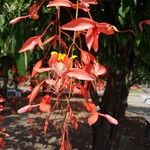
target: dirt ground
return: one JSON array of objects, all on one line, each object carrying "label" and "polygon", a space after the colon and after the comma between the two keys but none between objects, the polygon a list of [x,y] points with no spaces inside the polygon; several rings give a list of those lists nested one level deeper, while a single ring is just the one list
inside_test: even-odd
[{"label": "dirt ground", "polygon": [[[6,130],[10,137],[5,139],[6,143],[4,148],[2,149],[7,150],[59,150],[59,146],[61,141],[60,135],[61,131],[58,129],[56,129],[52,126],[53,122],[51,122],[51,124],[48,129],[48,134],[44,136],[43,132],[44,116],[39,113],[37,114],[33,114],[29,116],[27,114],[19,115],[14,112],[19,108],[14,107],[14,111],[7,110],[2,114],[5,116],[5,120],[2,126],[6,127]],[[144,118],[137,114],[133,114],[133,113],[128,111],[126,114],[126,119],[123,128],[124,133],[123,135],[127,140],[127,144],[124,150],[150,150],[150,142],[148,141],[146,127],[146,122]],[[86,120],[87,118],[85,112],[81,112],[77,115],[80,119],[79,126],[79,130],[75,130],[77,131],[71,129],[69,133],[70,141],[72,145],[72,150],[91,150],[92,148],[92,134],[91,129],[87,123]],[[58,117],[60,120],[62,117],[60,114]],[[78,104],[77,106],[74,107],[78,107]]]},{"label": "dirt ground", "polygon": [[148,140],[147,129],[146,130],[147,124],[144,118],[137,115],[138,116],[134,116],[132,117],[127,115],[126,118],[125,123],[123,128],[124,130],[124,135],[128,137],[129,138],[125,150],[150,150],[150,141]]}]

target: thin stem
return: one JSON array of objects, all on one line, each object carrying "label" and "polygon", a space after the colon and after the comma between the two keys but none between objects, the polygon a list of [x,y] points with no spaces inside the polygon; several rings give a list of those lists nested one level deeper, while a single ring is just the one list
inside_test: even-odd
[{"label": "thin stem", "polygon": [[[58,35],[61,40],[61,33],[60,20],[60,7],[57,8],[58,12]],[[59,49],[61,49],[61,41],[59,39]]]},{"label": "thin stem", "polygon": [[41,0],[39,3],[39,8],[44,4],[45,0]]},{"label": "thin stem", "polygon": [[88,13],[88,14],[91,20],[92,19],[93,20],[91,15],[89,10]]},{"label": "thin stem", "polygon": [[[78,0],[76,2],[76,12],[75,19],[79,18],[78,17],[79,8],[79,4]],[[73,42],[74,44],[76,37],[76,31],[74,31]]]},{"label": "thin stem", "polygon": [[50,22],[41,35],[41,37],[43,37],[47,31],[50,26],[54,24],[55,21],[51,21],[53,22]]}]

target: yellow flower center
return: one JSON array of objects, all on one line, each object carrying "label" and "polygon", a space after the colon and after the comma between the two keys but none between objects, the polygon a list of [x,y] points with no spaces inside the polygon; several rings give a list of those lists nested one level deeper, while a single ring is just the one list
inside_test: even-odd
[{"label": "yellow flower center", "polygon": [[[54,54],[58,55],[58,61],[63,61],[66,55],[67,54],[59,53],[55,52],[57,51],[53,51],[52,50],[51,55],[56,55]],[[74,59],[78,56],[74,55],[73,55],[69,58],[72,59]]]}]

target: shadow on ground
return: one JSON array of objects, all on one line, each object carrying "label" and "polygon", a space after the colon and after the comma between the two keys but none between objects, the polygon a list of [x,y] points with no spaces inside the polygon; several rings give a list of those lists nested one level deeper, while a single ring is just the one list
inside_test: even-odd
[{"label": "shadow on ground", "polygon": [[[4,149],[9,150],[57,150],[60,148],[61,138],[61,131],[58,129],[56,130],[53,125],[50,124],[48,130],[47,135],[44,135],[43,131],[44,121],[45,120],[40,117],[35,117],[33,122],[32,123],[32,125],[28,122],[32,120],[28,119],[27,115],[8,115],[10,116],[6,116],[3,126],[7,127],[7,132],[10,136],[10,137],[6,139],[6,145]],[[73,150],[88,150],[92,149],[91,146],[92,137],[91,136],[91,130],[87,123],[79,123],[79,130],[77,130],[71,129],[69,133],[70,142],[71,142]]]}]

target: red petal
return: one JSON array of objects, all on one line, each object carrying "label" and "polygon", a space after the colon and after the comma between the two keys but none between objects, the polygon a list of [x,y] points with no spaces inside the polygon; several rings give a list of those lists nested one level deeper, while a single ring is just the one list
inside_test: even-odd
[{"label": "red petal", "polygon": [[72,150],[72,147],[69,140],[66,140],[64,143],[64,150]]},{"label": "red petal", "polygon": [[29,17],[29,15],[25,16],[23,16],[15,18],[9,22],[9,23],[13,25],[20,21],[21,20]]},{"label": "red petal", "polygon": [[76,118],[73,114],[70,118],[72,124],[74,128],[74,129],[78,129],[78,123]]},{"label": "red petal", "polygon": [[56,35],[53,36],[49,38],[45,41],[44,40],[43,45],[47,44],[48,43],[49,43],[56,38]]},{"label": "red petal", "polygon": [[96,76],[105,74],[107,70],[106,69],[104,66],[99,64],[100,63],[96,63],[94,64],[93,65],[94,69],[94,73]]},{"label": "red petal", "polygon": [[30,7],[29,12],[29,13],[31,17],[35,15],[38,11],[39,10],[39,6],[36,4],[34,4]]},{"label": "red petal", "polygon": [[4,102],[5,101],[4,98],[0,97],[0,103]]},{"label": "red petal", "polygon": [[81,0],[84,2],[90,4],[97,4],[99,3],[95,0]]},{"label": "red petal", "polygon": [[94,38],[93,29],[89,29],[87,32],[86,37],[86,43],[89,50],[90,50],[93,44]]},{"label": "red petal", "polygon": [[96,112],[92,113],[92,114],[88,119],[88,123],[90,126],[94,124],[98,119],[98,114],[99,113]]},{"label": "red petal", "polygon": [[90,102],[84,102],[83,104],[89,112],[95,112],[96,111],[96,107],[94,103]]},{"label": "red petal", "polygon": [[114,28],[115,27],[107,23],[97,23],[96,25],[98,29],[98,32],[103,33],[109,35],[114,34],[115,33]]},{"label": "red petal", "polygon": [[48,128],[49,122],[49,118],[47,117],[45,121],[44,130],[44,134],[46,134]]},{"label": "red petal", "polygon": [[150,20],[145,20],[143,21],[142,21],[139,23],[139,27],[142,32],[143,30],[143,24],[145,24],[150,25]]},{"label": "red petal", "polygon": [[36,45],[38,44],[38,39],[41,37],[39,36],[36,36],[29,38],[23,45],[19,51],[20,53],[23,52],[27,51],[28,50],[33,50]]},{"label": "red petal", "polygon": [[91,76],[89,75],[91,74],[89,74],[85,71],[81,69],[77,68],[72,68],[68,70],[66,74],[67,75],[70,77],[81,80],[87,80],[92,81],[95,79]]},{"label": "red petal", "polygon": [[45,82],[50,85],[53,85],[53,87],[56,83],[56,81],[51,79],[47,79]]},{"label": "red petal", "polygon": [[41,104],[40,102],[40,107],[39,107],[42,112],[50,112],[51,111],[50,108],[51,110],[50,104],[47,104],[43,102]]},{"label": "red petal", "polygon": [[46,6],[48,7],[52,7],[53,6],[57,7],[61,6],[68,7],[72,7],[73,4],[68,0],[53,0],[55,1],[50,1],[50,3]]},{"label": "red petal", "polygon": [[39,73],[41,73],[54,70],[53,68],[41,68],[37,69],[39,68],[34,68],[35,71]]},{"label": "red petal", "polygon": [[23,107],[18,110],[19,115],[20,114],[25,113],[31,108],[31,105],[27,105]]},{"label": "red petal", "polygon": [[95,32],[93,44],[92,46],[96,53],[98,50],[98,46],[99,42],[98,41],[99,35],[96,33]]},{"label": "red petal", "polygon": [[72,21],[67,23],[61,27],[63,30],[79,31],[92,28],[94,27],[96,23],[92,20],[88,18],[77,18],[79,19],[72,20]]},{"label": "red petal", "polygon": [[119,124],[118,123],[118,121],[114,118],[111,116],[107,114],[105,115],[101,115],[104,117],[111,123],[115,125]]},{"label": "red petal", "polygon": [[88,65],[90,62],[90,58],[89,53],[85,51],[81,51],[81,59],[85,65]]},{"label": "red petal", "polygon": [[30,105],[38,94],[41,86],[41,84],[39,84],[35,86],[30,95],[29,100]]},{"label": "red petal", "polygon": [[43,44],[41,40],[41,37],[39,35],[39,39],[38,37],[37,42],[39,46],[42,50],[44,49]]},{"label": "red petal", "polygon": [[34,66],[32,71],[31,78],[35,76],[36,72],[35,69],[39,69],[40,68],[42,64],[42,60],[39,60]]},{"label": "red petal", "polygon": [[0,112],[4,110],[4,106],[2,105],[0,105]]}]

